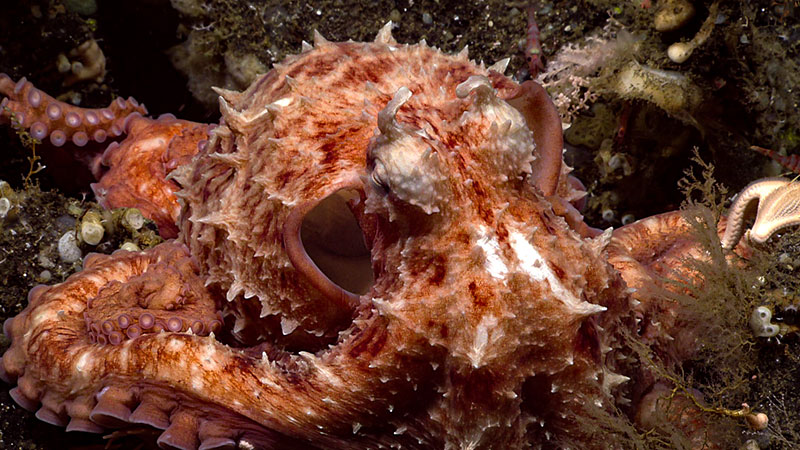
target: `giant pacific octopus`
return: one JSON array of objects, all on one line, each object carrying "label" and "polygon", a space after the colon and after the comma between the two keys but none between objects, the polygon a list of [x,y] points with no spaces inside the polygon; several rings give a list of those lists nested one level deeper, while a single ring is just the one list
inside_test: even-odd
[{"label": "giant pacific octopus", "polygon": [[[670,386],[639,363],[627,340],[633,336],[678,364],[692,354],[691,338],[680,339],[679,310],[656,295],[666,278],[691,275],[680,260],[699,251],[681,214],[673,211],[605,232],[586,226],[577,208],[582,192],[562,162],[561,121],[543,89],[532,80],[519,84],[504,76],[505,60],[489,67],[469,61],[466,52],[450,56],[424,44],[400,45],[392,38],[389,23],[372,43],[332,43],[320,36],[241,92],[217,89],[222,117],[218,125],[192,123],[167,115],[154,119],[131,98],[95,111],[66,105],[37,90],[29,81],[0,76],[3,121],[57,147],[114,141],[91,164],[99,180],[92,188],[104,207],[135,206],[155,221],[168,241],[146,251],[86,255],[82,270],[60,284],[32,289],[25,309],[3,327],[12,342],[0,365],[15,401],[42,420],[74,431],[95,432],[136,425],[163,429],[157,443],[164,448],[451,448],[604,447],[582,423],[601,412],[630,418],[643,431],[654,427],[657,401]],[[699,448],[709,437],[686,401],[675,423]]]}]

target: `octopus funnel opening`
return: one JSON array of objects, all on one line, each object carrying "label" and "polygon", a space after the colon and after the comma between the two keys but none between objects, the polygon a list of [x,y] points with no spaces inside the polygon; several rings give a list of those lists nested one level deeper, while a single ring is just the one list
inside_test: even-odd
[{"label": "octopus funnel opening", "polygon": [[361,229],[347,202],[359,199],[358,193],[350,189],[342,189],[325,198],[304,216],[301,228],[301,239],[308,256],[316,265],[332,282],[351,293],[364,294],[370,289],[374,281],[369,250],[367,246]]}]

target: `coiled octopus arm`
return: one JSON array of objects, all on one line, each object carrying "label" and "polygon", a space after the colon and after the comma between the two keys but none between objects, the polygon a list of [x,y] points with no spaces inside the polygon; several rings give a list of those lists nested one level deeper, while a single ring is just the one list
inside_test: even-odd
[{"label": "coiled octopus arm", "polygon": [[177,220],[180,213],[180,207],[174,194],[181,188],[169,176],[172,171],[190,161],[206,144],[211,126],[174,118],[170,113],[156,119],[146,118],[134,113],[127,122],[125,130],[128,135],[122,142],[112,142],[96,160],[95,167],[100,173],[98,182],[90,185],[99,203],[106,208],[131,207],[140,209],[144,216],[154,221],[158,226],[160,235],[165,238],[175,238],[178,232]]},{"label": "coiled octopus arm", "polygon": [[[264,346],[237,349],[224,345],[212,334],[221,327],[215,306],[184,246],[170,241],[145,252],[118,251],[112,256],[93,254],[86,258],[85,269],[58,286],[38,286],[29,295],[30,306],[20,315],[5,322],[4,330],[14,344],[0,360],[0,374],[7,382],[17,381],[11,395],[21,406],[36,412],[37,418],[75,431],[98,432],[127,424],[144,424],[165,430],[157,442],[169,448],[233,448],[238,440],[245,440],[261,449],[278,444],[305,449],[310,441],[328,448],[340,448],[369,437],[357,430],[377,425],[370,418],[410,397],[408,383],[382,382],[371,374],[378,367],[409,367],[384,349],[393,347],[392,337],[387,335],[383,318],[364,308],[335,348],[315,355],[304,352],[292,355]],[[352,434],[352,440],[342,442],[330,436]],[[110,312],[124,309],[127,313],[114,316]],[[302,439],[306,444],[300,447],[293,439]],[[104,376],[114,372],[113,380]],[[173,333],[159,333],[162,328]]]},{"label": "coiled octopus arm", "polygon": [[[600,234],[601,230],[591,227],[585,223],[579,211],[585,203],[582,196],[572,202],[565,199],[567,192],[581,192],[585,194],[585,188],[579,180],[563,171],[564,167],[562,162],[563,142],[561,120],[557,110],[543,87],[534,81],[529,80],[511,88],[511,94],[504,99],[521,113],[532,132],[537,150],[537,159],[534,164],[535,168],[532,175],[532,182],[552,204],[555,213],[565,219],[569,226],[583,237],[594,237]],[[489,72],[494,84],[498,86],[504,86],[508,83],[498,72]]]},{"label": "coiled octopus arm", "polygon": [[99,203],[106,208],[128,207],[140,209],[145,217],[155,221],[163,237],[170,238],[177,236],[176,222],[180,209],[174,194],[179,188],[175,182],[167,179],[170,172],[189,161],[206,143],[211,126],[178,119],[168,113],[156,119],[145,117],[147,108],[132,98],[118,98],[105,108],[94,109],[82,108],[59,101],[41,91],[24,78],[15,83],[7,74],[0,73],[0,93],[3,97],[0,107],[0,124],[9,123],[16,128],[29,130],[32,137],[56,147],[70,146],[84,147],[91,143],[102,144],[110,140],[106,150],[92,158],[91,169],[98,182],[91,185]]},{"label": "coiled octopus arm", "polygon": [[[686,219],[683,211],[673,211],[646,218],[614,230],[607,248],[610,262],[621,274],[637,303],[633,310],[640,323],[639,335],[642,341],[652,348],[660,348],[663,354],[668,354],[677,360],[684,360],[693,355],[697,346],[695,334],[682,328],[680,318],[684,314],[679,303],[665,300],[663,290],[679,290],[678,285],[671,285],[667,280],[694,280],[701,282],[700,274],[684,262],[689,259],[707,259],[708,257],[692,233],[692,226]],[[709,436],[707,418],[694,402],[703,402],[703,394],[692,389],[693,402],[685,394],[673,395],[671,386],[652,373],[646,373],[632,394],[637,405],[636,424],[644,429],[661,429],[664,425],[664,416],[669,418],[668,423],[681,429],[688,438],[693,448],[720,448],[713,436]],[[725,219],[717,226],[717,234],[722,237],[725,227]]]}]

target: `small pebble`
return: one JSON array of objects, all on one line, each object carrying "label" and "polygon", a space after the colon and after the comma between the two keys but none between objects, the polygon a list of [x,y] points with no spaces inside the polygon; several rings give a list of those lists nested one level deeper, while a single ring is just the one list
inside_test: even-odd
[{"label": "small pebble", "polygon": [[63,54],[58,54],[56,61],[56,67],[59,73],[66,73],[70,71],[72,66],[68,58]]},{"label": "small pebble", "polygon": [[71,215],[77,217],[83,214],[83,209],[78,205],[74,203],[71,203],[67,205],[67,212]]},{"label": "small pebble", "polygon": [[788,253],[784,252],[785,253],[781,253],[778,257],[778,262],[781,264],[789,264],[793,261],[791,257]]},{"label": "small pebble", "polygon": [[131,208],[127,209],[123,215],[123,225],[132,230],[138,230],[142,228],[146,220],[138,208]]},{"label": "small pebble", "polygon": [[74,230],[70,230],[62,235],[58,242],[58,252],[61,260],[67,263],[74,263],[80,260],[82,256],[82,252],[78,246],[77,238]]},{"label": "small pebble", "polygon": [[8,214],[10,210],[12,205],[11,202],[8,198],[3,197],[1,198],[0,199],[0,219],[4,219]]},{"label": "small pebble", "polygon": [[94,211],[90,211],[85,214],[81,220],[80,231],[80,236],[83,242],[93,246],[98,244],[102,239],[104,235],[104,228],[102,224],[102,219],[100,213]]},{"label": "small pebble", "polygon": [[616,170],[622,168],[624,163],[624,158],[618,154],[614,154],[608,161],[608,167],[613,170]]},{"label": "small pebble", "polygon": [[681,28],[689,22],[695,13],[695,7],[687,0],[667,0],[663,5],[656,13],[654,17],[654,26],[657,31],[662,32],[667,32],[677,30]]},{"label": "small pebble", "polygon": [[43,253],[40,252],[38,256],[38,261],[39,265],[45,268],[53,268],[55,267],[55,263],[47,256]]},{"label": "small pebble", "polygon": [[132,242],[128,241],[124,242],[120,248],[122,250],[124,250],[134,252],[141,251],[140,247],[136,244]]},{"label": "small pebble", "polygon": [[43,270],[39,275],[38,280],[44,283],[48,282],[52,279],[52,275],[50,271],[48,270]]}]

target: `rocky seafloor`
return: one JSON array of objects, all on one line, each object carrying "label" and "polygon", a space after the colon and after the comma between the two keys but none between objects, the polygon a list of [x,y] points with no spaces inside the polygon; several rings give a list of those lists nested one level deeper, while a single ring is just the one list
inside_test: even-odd
[{"label": "rocky seafloor", "polygon": [[[87,107],[105,106],[116,96],[133,96],[155,115],[167,113],[195,121],[216,122],[219,117],[210,85],[240,90],[287,55],[300,51],[301,40],[311,41],[315,29],[331,40],[371,40],[382,24],[393,20],[397,42],[412,43],[422,39],[450,53],[469,45],[470,58],[491,63],[506,56],[512,58],[507,73],[520,80],[530,77],[525,51],[527,10],[533,3],[540,28],[544,71],[540,76],[565,116],[566,159],[590,192],[585,213],[589,223],[602,229],[680,207],[687,197],[678,184],[689,168],[701,173],[695,154],[714,167],[713,176],[729,192],[716,200],[724,201],[752,180],[786,170],[749,148],[753,144],[787,154],[800,152],[799,87],[800,5],[793,1],[694,1],[695,13],[669,32],[656,30],[656,17],[669,0],[503,2],[409,1],[346,2],[333,0],[311,2],[154,0],[121,1],[49,0],[7,0],[0,15],[0,70],[17,79],[23,76],[51,95]],[[25,306],[27,290],[38,283],[56,283],[80,268],[80,262],[67,261],[59,255],[58,240],[91,209],[97,209],[88,186],[92,179],[83,155],[38,152],[12,128],[0,129],[0,181],[0,197],[10,198],[14,211],[0,218],[0,320],[12,316]],[[741,445],[751,448],[791,448],[799,446],[800,345],[791,326],[785,336],[767,341],[749,335],[746,310],[726,324],[741,350],[716,362],[736,368],[714,371],[700,364],[689,365],[694,381],[717,404],[736,409],[743,400],[770,417],[770,428],[759,433],[739,428]],[[134,429],[106,438],[52,428],[15,404],[4,389],[0,389],[0,449],[127,448],[151,446],[156,432]],[[774,239],[747,276],[761,270],[764,275],[743,305],[768,304],[779,319],[793,325],[790,307],[800,303],[795,280],[800,262],[797,236],[789,232]],[[80,245],[77,250],[111,252],[128,240],[144,247],[156,241],[116,227],[96,246]],[[642,69],[670,73],[660,86],[636,90],[619,84],[620,73]],[[691,42],[704,32],[709,34],[683,63],[670,60],[667,50],[675,42]],[[709,305],[731,294],[723,289],[709,288]],[[725,284],[730,274],[713,279]]]}]

